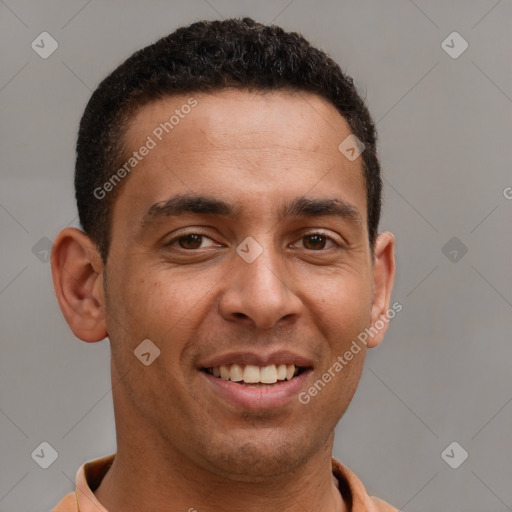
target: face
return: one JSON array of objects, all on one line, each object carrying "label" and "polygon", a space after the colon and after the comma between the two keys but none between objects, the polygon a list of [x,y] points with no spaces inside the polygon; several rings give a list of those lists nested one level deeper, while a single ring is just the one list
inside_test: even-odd
[{"label": "face", "polygon": [[[364,348],[305,403],[304,394],[343,356],[360,333],[373,323],[376,281],[368,239],[365,190],[361,157],[351,162],[337,148],[351,132],[347,123],[330,104],[315,95],[274,92],[267,94],[225,90],[215,94],[192,94],[197,103],[192,109],[182,109],[190,96],[171,97],[143,107],[129,125],[125,143],[132,153],[152,138],[157,143],[131,172],[114,204],[111,245],[104,276],[106,324],[112,348],[113,371],[122,378],[114,390],[116,421],[147,432],[170,454],[178,453],[204,468],[232,475],[270,475],[299,464],[331,443],[334,429],[356,390],[364,359]],[[160,355],[146,367],[133,352],[147,338],[160,350]],[[177,108],[182,114],[170,133],[155,131]]]}]

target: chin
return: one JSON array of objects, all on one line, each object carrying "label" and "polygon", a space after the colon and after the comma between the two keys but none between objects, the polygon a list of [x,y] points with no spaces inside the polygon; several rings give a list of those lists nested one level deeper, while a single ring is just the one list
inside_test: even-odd
[{"label": "chin", "polygon": [[318,447],[312,445],[310,436],[303,439],[296,435],[290,436],[288,432],[277,433],[277,429],[260,429],[259,432],[253,432],[251,436],[242,431],[237,435],[218,440],[210,439],[208,445],[200,447],[204,449],[203,456],[214,471],[233,480],[241,481],[262,480],[272,477],[277,478],[292,471],[303,464],[304,460],[310,455],[318,451]]}]

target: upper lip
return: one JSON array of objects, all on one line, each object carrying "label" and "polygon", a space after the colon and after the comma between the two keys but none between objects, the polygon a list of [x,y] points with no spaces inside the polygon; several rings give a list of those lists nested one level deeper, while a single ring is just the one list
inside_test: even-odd
[{"label": "upper lip", "polygon": [[246,351],[229,352],[217,355],[207,359],[199,365],[201,369],[219,367],[223,365],[227,366],[232,364],[253,365],[262,367],[271,365],[288,364],[292,364],[303,367],[312,367],[312,362],[307,358],[291,351],[284,350],[280,350],[265,354]]}]

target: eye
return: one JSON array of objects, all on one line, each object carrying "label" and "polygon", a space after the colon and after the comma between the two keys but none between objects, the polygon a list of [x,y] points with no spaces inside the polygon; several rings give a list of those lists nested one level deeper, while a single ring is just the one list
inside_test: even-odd
[{"label": "eye", "polygon": [[322,233],[311,233],[302,236],[303,244],[306,249],[316,251],[326,250],[326,245],[329,242],[335,246],[333,247],[342,247],[334,239]]},{"label": "eye", "polygon": [[[208,247],[202,244],[205,240],[209,240],[214,243],[214,240],[202,233],[195,232],[178,236],[169,241],[170,242],[165,245],[170,247],[174,246],[180,249],[191,251]],[[318,252],[332,248],[340,247],[342,246],[332,238],[320,232],[305,234],[299,239],[303,241],[303,246],[305,249]],[[330,243],[331,247],[325,247]],[[209,247],[215,246],[215,244],[211,244]]]},{"label": "eye", "polygon": [[206,239],[213,240],[205,235],[201,233],[188,233],[190,234],[181,235],[172,239],[166,246],[173,246],[178,242],[178,247],[185,250],[190,250],[206,248],[202,244],[203,240]]}]

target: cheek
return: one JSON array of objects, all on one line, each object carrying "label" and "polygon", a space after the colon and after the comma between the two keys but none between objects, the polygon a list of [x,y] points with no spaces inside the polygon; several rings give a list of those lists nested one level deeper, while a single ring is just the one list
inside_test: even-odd
[{"label": "cheek", "polygon": [[189,281],[182,283],[178,276],[169,272],[145,272],[144,275],[131,274],[127,270],[124,275],[131,275],[130,281],[120,281],[117,291],[117,297],[116,306],[125,319],[137,329],[139,333],[147,336],[154,335],[161,335],[166,331],[170,331],[179,322],[180,328],[194,308],[194,304],[198,303],[205,294],[205,290],[194,286],[195,283]]},{"label": "cheek", "polygon": [[[183,385],[184,379],[180,358],[197,315],[195,306],[204,294],[187,287],[184,294],[180,283],[168,276],[147,272],[143,275],[132,275],[130,280],[120,280],[120,275],[130,275],[126,270],[119,273],[115,286],[111,286],[109,304],[112,357],[118,375],[125,376],[123,383],[130,401],[138,404],[148,418],[157,414],[154,404],[158,402],[166,405],[161,407],[163,411],[178,407],[185,408],[188,399],[182,398],[189,395],[188,389]],[[158,356],[146,367],[133,352],[147,338],[160,350]],[[166,397],[163,389],[174,391]],[[153,350],[149,344],[149,352]]]},{"label": "cheek", "polygon": [[332,407],[331,415],[338,419],[344,413],[354,394],[359,381],[365,359],[366,347],[357,337],[370,325],[371,315],[371,283],[352,274],[351,278],[341,279],[332,283],[325,291],[322,303],[325,333],[323,333],[329,344],[329,349],[321,369],[316,376],[325,383],[325,389],[322,388],[323,384],[319,384],[323,398],[318,402],[330,403]]},{"label": "cheek", "polygon": [[128,335],[133,350],[142,340],[149,339],[160,349],[158,364],[164,371],[169,371],[172,379],[178,378],[182,371],[183,356],[188,353],[187,344],[192,340],[205,314],[204,308],[210,296],[211,286],[206,286],[203,279],[185,280],[175,273],[161,271],[157,272],[145,272],[144,276],[135,276],[120,287],[119,299],[116,304],[119,308],[120,316],[127,327],[121,335],[126,339]]},{"label": "cheek", "polygon": [[335,358],[348,345],[370,324],[372,295],[371,290],[371,283],[363,276],[353,273],[343,273],[325,281],[308,295],[308,307],[318,319],[318,326],[324,336],[330,343],[331,349]]}]

